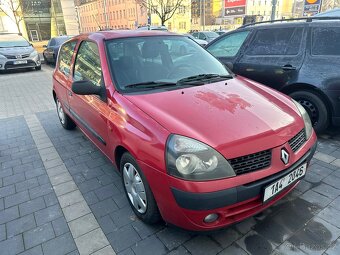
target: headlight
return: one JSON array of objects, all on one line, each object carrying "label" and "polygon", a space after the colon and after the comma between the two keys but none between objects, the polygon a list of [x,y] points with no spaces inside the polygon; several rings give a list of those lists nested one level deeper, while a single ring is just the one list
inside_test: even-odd
[{"label": "headlight", "polygon": [[30,55],[30,57],[34,57],[38,55],[38,53],[35,49]]},{"label": "headlight", "polygon": [[178,177],[187,180],[201,181],[225,178],[235,176],[235,173],[231,166],[223,156],[206,144],[190,138],[178,135],[171,135],[167,142],[166,154],[167,170],[170,175]]},{"label": "headlight", "polygon": [[313,129],[313,127],[309,116],[304,107],[299,103],[293,99],[292,99],[294,103],[298,109],[304,121],[305,127],[306,139],[309,139],[312,133]]}]

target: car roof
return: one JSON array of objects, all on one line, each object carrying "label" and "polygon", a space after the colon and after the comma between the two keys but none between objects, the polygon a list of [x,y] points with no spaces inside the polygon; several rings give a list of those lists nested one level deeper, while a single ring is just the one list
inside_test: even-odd
[{"label": "car roof", "polygon": [[149,36],[182,36],[182,35],[166,31],[150,30],[111,30],[107,31],[100,31],[89,33],[82,34],[74,37],[75,38],[79,38],[86,37],[90,39],[97,40],[108,40],[120,38],[142,37]]}]

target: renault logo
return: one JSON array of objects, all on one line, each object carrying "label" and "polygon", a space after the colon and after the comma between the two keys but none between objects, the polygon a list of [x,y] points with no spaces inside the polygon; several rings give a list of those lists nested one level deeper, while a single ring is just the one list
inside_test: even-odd
[{"label": "renault logo", "polygon": [[281,159],[284,164],[287,165],[289,161],[289,154],[283,147],[281,150]]}]

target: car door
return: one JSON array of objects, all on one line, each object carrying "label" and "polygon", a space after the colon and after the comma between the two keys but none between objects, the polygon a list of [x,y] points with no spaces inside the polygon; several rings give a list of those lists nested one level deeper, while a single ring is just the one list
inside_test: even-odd
[{"label": "car door", "polygon": [[223,63],[230,67],[233,65],[233,72],[238,73],[239,68],[237,60],[239,57],[243,48],[246,43],[247,39],[251,36],[251,30],[244,30],[242,31],[238,31],[226,34],[227,35],[222,36],[217,40],[213,43],[207,46],[207,50],[216,57]]},{"label": "car door", "polygon": [[[77,95],[70,90],[68,94],[71,114],[79,126],[83,131],[99,148],[102,151],[106,154],[108,154],[107,143],[108,139],[107,118],[110,112],[109,108],[105,99],[95,95]],[[92,82],[93,86],[105,86],[102,71],[99,52],[97,44],[94,42],[85,40],[80,43],[74,62],[73,73],[73,81],[81,81],[86,80]]]},{"label": "car door", "polygon": [[71,77],[71,65],[72,59],[77,42],[78,41],[74,40],[66,43],[62,46],[60,50],[60,54],[53,77],[54,90],[55,90],[57,96],[61,102],[67,112],[69,111],[69,105],[68,101],[67,92],[69,89],[69,85]]},{"label": "car door", "polygon": [[297,79],[299,71],[303,62],[305,55],[306,32],[304,26],[291,26],[287,27],[269,27],[256,29],[253,36],[244,52],[238,61],[238,69],[234,72],[279,90],[287,84],[293,83]]}]

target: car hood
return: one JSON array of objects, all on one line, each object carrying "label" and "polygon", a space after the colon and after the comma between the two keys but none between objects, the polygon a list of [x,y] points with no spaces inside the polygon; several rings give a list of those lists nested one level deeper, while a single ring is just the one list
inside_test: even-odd
[{"label": "car hood", "polygon": [[125,95],[125,97],[150,116],[171,133],[178,134],[199,140],[215,148],[226,157],[231,158],[275,147],[285,143],[303,128],[303,120],[299,115],[293,102],[285,96],[280,93],[244,78],[240,77],[231,80],[183,89],[156,93],[137,95]]},{"label": "car hood", "polygon": [[28,47],[16,47],[0,48],[0,54],[7,55],[18,55],[31,54],[34,50],[35,49],[31,46],[26,46]]}]

